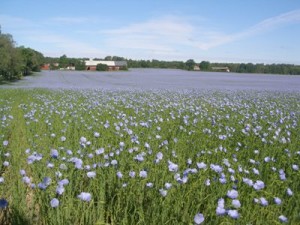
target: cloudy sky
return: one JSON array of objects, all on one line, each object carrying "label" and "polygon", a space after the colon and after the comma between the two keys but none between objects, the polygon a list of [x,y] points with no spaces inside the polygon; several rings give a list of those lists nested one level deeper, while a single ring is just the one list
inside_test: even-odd
[{"label": "cloudy sky", "polygon": [[213,62],[242,62],[265,63],[285,63],[300,64],[300,0],[294,0],[209,0],[118,0],[109,1],[95,0],[86,1],[79,0],[0,0],[0,22],[2,33],[11,33],[18,46],[23,45],[41,52],[46,56],[53,56],[58,57],[64,54],[70,57],[92,57],[102,58],[108,55],[115,55],[135,59],[186,60],[191,58],[198,62],[205,60]]}]

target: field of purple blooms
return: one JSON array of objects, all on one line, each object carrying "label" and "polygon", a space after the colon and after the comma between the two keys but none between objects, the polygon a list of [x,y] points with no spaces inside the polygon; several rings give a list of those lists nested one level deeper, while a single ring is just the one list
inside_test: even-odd
[{"label": "field of purple blooms", "polygon": [[2,89],[0,95],[0,224],[117,224],[249,224],[300,224],[300,93],[234,91],[134,91],[82,90]]}]

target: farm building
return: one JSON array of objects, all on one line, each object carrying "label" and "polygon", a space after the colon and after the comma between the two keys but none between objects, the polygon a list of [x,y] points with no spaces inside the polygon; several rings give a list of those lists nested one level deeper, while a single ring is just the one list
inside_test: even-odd
[{"label": "farm building", "polygon": [[107,65],[109,70],[111,71],[115,71],[126,68],[127,66],[127,62],[125,61],[110,61],[98,60],[94,60],[90,59],[85,61],[86,70],[88,70],[95,71],[98,64],[103,64]]},{"label": "farm building", "polygon": [[43,70],[50,70],[50,64],[49,63],[47,64],[43,64],[40,69]]},{"label": "farm building", "polygon": [[196,71],[200,71],[200,67],[197,63],[195,66],[194,64],[194,70]]},{"label": "farm building", "polygon": [[49,70],[54,68],[52,67],[58,67],[59,65],[59,63],[55,63],[49,64],[51,63],[47,63],[42,65],[41,65],[40,69],[43,70]]}]

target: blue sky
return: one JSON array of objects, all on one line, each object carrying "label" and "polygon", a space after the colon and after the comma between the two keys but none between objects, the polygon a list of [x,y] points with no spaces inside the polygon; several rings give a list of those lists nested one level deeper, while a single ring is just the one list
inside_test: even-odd
[{"label": "blue sky", "polygon": [[53,56],[58,57],[64,54],[70,57],[95,57],[102,58],[108,55],[115,55],[135,59],[181,60],[185,61],[191,58],[198,62],[205,60],[213,62],[242,62],[265,63],[285,63],[300,64],[300,0],[227,0],[212,0],[208,1],[194,0],[185,1],[181,0],[117,0],[111,1],[91,0],[87,1],[73,0],[53,0],[49,1],[37,0],[0,0],[0,23],[3,33],[11,33],[18,46],[23,45],[41,52],[46,56]]}]

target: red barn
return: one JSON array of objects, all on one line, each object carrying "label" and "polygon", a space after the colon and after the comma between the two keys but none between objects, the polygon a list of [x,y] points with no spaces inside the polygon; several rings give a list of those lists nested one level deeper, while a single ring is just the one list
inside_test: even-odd
[{"label": "red barn", "polygon": [[41,70],[50,70],[50,64],[44,64],[41,66]]}]

